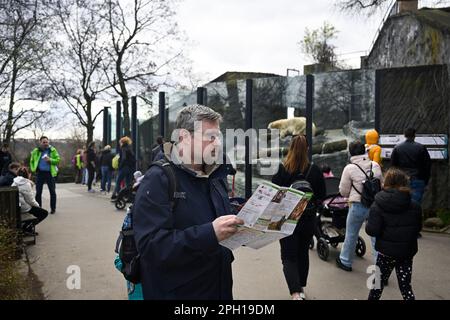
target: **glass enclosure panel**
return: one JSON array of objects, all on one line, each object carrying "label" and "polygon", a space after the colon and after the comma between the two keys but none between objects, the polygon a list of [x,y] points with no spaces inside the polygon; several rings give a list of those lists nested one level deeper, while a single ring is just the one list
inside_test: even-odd
[{"label": "glass enclosure panel", "polygon": [[179,91],[166,95],[166,114],[165,131],[165,135],[166,141],[170,141],[172,133],[175,128],[176,120],[178,113],[182,108],[189,105],[196,104],[197,100],[197,96],[196,92],[183,91]]},{"label": "glass enclosure panel", "polygon": [[313,161],[318,165],[328,165],[331,169],[335,176],[340,176],[349,159],[348,152],[348,144],[355,140],[365,141],[365,132],[375,126],[375,72],[371,70],[351,70],[318,74],[314,74],[314,95],[313,122],[315,126],[315,135],[313,139]]},{"label": "glass enclosure panel", "polygon": [[[206,104],[214,110],[222,115],[223,119],[221,126],[221,131],[223,135],[223,144],[224,150],[234,166],[238,171],[235,177],[234,185],[230,176],[229,181],[230,186],[235,186],[235,196],[241,197],[245,197],[245,146],[244,142],[237,139],[233,139],[233,135],[227,135],[227,128],[229,133],[237,129],[245,130],[245,102],[246,84],[245,80],[230,80],[225,82],[216,82],[210,83],[205,86],[206,90]],[[227,144],[227,137],[229,140]]]},{"label": "glass enclosure panel", "polygon": [[[253,81],[254,85],[253,92],[253,127],[258,130],[258,149],[258,153],[252,155],[253,172],[252,173],[252,186],[253,192],[263,180],[271,181],[273,175],[277,173],[280,162],[282,162],[286,154],[293,135],[305,133],[306,125],[306,120],[304,117],[306,113],[306,77],[302,76],[296,77],[277,77],[257,79]],[[270,130],[259,131],[261,129],[270,129],[279,129],[279,134],[277,142],[274,141]],[[288,109],[294,110],[288,117]]]}]

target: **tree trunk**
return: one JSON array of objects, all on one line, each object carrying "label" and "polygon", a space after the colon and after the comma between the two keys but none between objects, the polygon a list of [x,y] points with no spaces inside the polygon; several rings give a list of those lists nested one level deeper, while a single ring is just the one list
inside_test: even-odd
[{"label": "tree trunk", "polygon": [[95,127],[92,118],[92,100],[90,97],[86,99],[87,105],[87,119],[86,124],[87,136],[87,140],[86,144],[89,145],[93,140],[93,136]]},{"label": "tree trunk", "polygon": [[121,69],[122,57],[123,56],[119,56],[117,61],[116,64],[116,70],[118,79],[118,83],[120,87],[120,95],[122,99],[123,121],[123,131],[125,136],[131,136],[130,124],[129,111],[128,93],[123,73]]},{"label": "tree trunk", "polygon": [[8,117],[6,125],[4,139],[4,143],[10,143],[13,131],[13,114],[15,102],[14,100],[15,98],[16,83],[18,70],[17,65],[17,60],[15,56],[14,55],[13,62],[13,66],[11,82],[10,99],[9,104]]}]

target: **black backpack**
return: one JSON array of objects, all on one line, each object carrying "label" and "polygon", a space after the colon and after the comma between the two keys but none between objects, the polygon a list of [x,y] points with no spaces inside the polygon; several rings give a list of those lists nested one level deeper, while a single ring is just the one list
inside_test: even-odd
[{"label": "black backpack", "polygon": [[381,190],[381,183],[380,179],[374,177],[374,174],[372,168],[373,164],[371,161],[370,172],[369,176],[358,164],[354,163],[364,174],[367,178],[362,183],[363,188],[361,192],[354,186],[352,181],[352,186],[357,193],[361,195],[361,204],[368,208],[371,206],[375,199],[375,195]]},{"label": "black backpack", "polygon": [[302,173],[296,176],[295,180],[291,185],[290,187],[297,190],[307,193],[313,193],[313,190],[311,185],[307,180],[310,174],[312,166],[312,164],[311,164],[308,169],[306,176]]},{"label": "black backpack", "polygon": [[[135,240],[133,225],[133,206],[132,206],[129,213],[130,217],[129,226],[121,230],[118,239],[117,239],[115,252],[119,254],[119,257],[122,263],[121,271],[125,278],[127,280],[135,284],[141,283],[140,272],[140,257]],[[163,170],[169,181],[169,199],[172,210],[176,207],[176,200],[174,196],[176,194],[177,184],[175,173],[171,163],[166,160],[159,160],[150,165],[149,169],[153,166],[158,166]]]},{"label": "black backpack", "polygon": [[[307,193],[312,193],[313,195],[313,190],[311,184],[307,180],[310,174],[312,166],[312,164],[311,163],[306,174],[300,173],[300,174],[296,176],[295,180],[291,185],[290,187],[297,190]],[[313,201],[309,201],[306,208],[305,209],[304,215],[313,214],[315,213],[315,205]]]}]

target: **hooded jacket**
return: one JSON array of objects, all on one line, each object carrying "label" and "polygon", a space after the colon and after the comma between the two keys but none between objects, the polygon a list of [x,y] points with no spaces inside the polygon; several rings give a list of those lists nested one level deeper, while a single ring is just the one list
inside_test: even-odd
[{"label": "hooded jacket", "polygon": [[[57,151],[53,146],[49,146],[50,150],[50,155],[49,153],[50,161],[50,169],[51,175],[52,177],[56,177],[58,173],[58,170],[57,165],[58,165],[60,161],[60,157]],[[39,160],[40,162],[42,152],[41,148],[37,147],[31,152],[30,164],[30,168],[32,172],[32,173],[36,173],[37,170],[39,165]]]},{"label": "hooded jacket", "polygon": [[[141,281],[145,299],[172,300],[184,299],[193,300],[232,300],[232,276],[231,265],[233,258],[231,251],[218,243],[212,223],[217,217],[230,214],[231,209],[225,184],[227,169],[225,165],[207,166],[205,175],[200,175],[182,165],[172,164],[176,178],[176,205],[173,209],[169,202],[169,180],[160,167],[153,166],[147,171],[139,187],[133,207],[133,225],[137,247],[140,255]],[[171,143],[165,144],[166,158],[170,160]]]},{"label": "hooded jacket", "polygon": [[17,186],[19,191],[19,200],[22,214],[23,213],[31,211],[31,207],[40,207],[36,200],[35,199],[35,194],[34,194],[32,186],[33,186],[33,182],[21,176],[15,177],[12,186]]},{"label": "hooded jacket", "polygon": [[[370,160],[366,154],[351,157],[350,160],[351,163],[346,166],[343,171],[340,182],[339,187],[340,194],[344,197],[348,198],[350,202],[361,202],[361,193],[363,188],[362,184],[367,178],[364,174],[355,164],[359,165],[369,176],[371,164],[374,177],[382,180],[382,176],[381,167],[375,162]],[[360,193],[358,193],[355,189],[356,188]]]},{"label": "hooded jacket", "polygon": [[381,190],[376,196],[374,204],[370,207],[369,217],[366,226],[366,230],[367,234],[376,238],[375,249],[385,255],[398,259],[404,259],[411,258],[417,253],[418,249],[417,238],[422,226],[422,212],[419,204],[411,200],[410,193],[401,191],[394,189]]},{"label": "hooded jacket", "polygon": [[366,141],[366,145],[365,146],[370,160],[377,162],[381,167],[381,156],[382,150],[380,146],[378,145],[379,137],[378,132],[375,130],[370,130],[366,133],[365,137]]}]

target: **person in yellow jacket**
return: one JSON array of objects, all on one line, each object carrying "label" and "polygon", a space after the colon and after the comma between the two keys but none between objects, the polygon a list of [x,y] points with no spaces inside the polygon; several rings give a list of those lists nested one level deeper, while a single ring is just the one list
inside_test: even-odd
[{"label": "person in yellow jacket", "polygon": [[382,162],[381,155],[382,150],[381,148],[378,144],[379,139],[379,135],[377,131],[375,130],[370,130],[368,131],[367,131],[365,136],[366,142],[365,147],[369,157],[371,161],[377,162],[381,167],[381,160]]},{"label": "person in yellow jacket", "polygon": [[60,157],[57,151],[53,146],[49,145],[49,141],[47,137],[44,136],[40,138],[40,146],[34,149],[31,153],[30,164],[30,168],[33,174],[36,174],[36,200],[41,208],[42,206],[42,196],[43,186],[46,182],[49,188],[50,198],[51,214],[54,214],[56,209],[56,202],[55,179],[58,173],[57,165],[60,163]]}]

